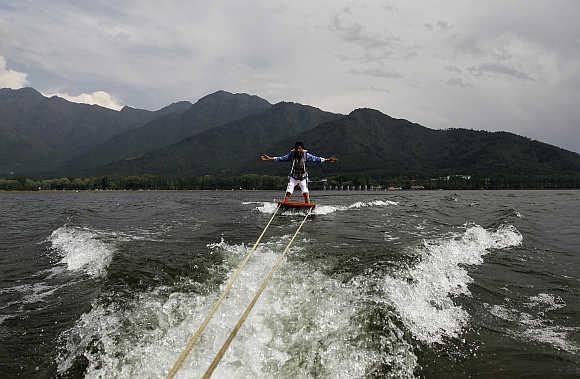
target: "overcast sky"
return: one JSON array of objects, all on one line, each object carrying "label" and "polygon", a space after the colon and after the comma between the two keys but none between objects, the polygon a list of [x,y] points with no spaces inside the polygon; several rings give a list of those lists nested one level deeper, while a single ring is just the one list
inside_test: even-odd
[{"label": "overcast sky", "polygon": [[117,109],[123,105],[153,109],[184,99],[192,101],[218,89],[256,94],[272,102],[287,100],[313,105],[329,111],[348,113],[359,106],[375,108],[394,117],[405,118],[432,128],[458,127],[491,130],[507,130],[580,152],[580,0],[475,1],[263,1],[183,1],[167,2],[151,1],[0,1],[0,87],[32,86],[45,94],[58,94],[73,101],[95,103]]}]

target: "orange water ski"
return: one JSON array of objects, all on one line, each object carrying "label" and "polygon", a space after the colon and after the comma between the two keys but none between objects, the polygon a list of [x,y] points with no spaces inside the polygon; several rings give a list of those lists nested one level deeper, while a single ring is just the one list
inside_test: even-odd
[{"label": "orange water ski", "polygon": [[278,202],[279,206],[284,209],[314,209],[316,204],[312,203],[306,203],[288,202],[286,202],[282,201]]}]

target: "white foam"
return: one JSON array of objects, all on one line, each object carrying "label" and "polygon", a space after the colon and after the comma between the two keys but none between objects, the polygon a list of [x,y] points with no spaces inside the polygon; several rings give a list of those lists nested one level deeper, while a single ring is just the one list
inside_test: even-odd
[{"label": "white foam", "polygon": [[4,321],[12,318],[16,316],[14,315],[0,315],[0,324],[1,326],[4,322]]},{"label": "white foam", "polygon": [[157,238],[160,232],[147,231],[140,231],[137,233],[113,232],[106,233],[104,232],[99,232],[99,235],[107,234],[119,241],[129,242],[134,241],[162,242],[163,242],[163,239]]},{"label": "white foam", "polygon": [[53,295],[55,291],[63,286],[51,286],[43,282],[39,283],[35,283],[20,285],[18,285],[0,290],[0,295],[12,293],[16,293],[23,297],[16,301],[3,304],[0,309],[3,309],[14,304],[32,304],[45,301],[46,297]]},{"label": "white foam", "polygon": [[580,327],[566,327],[552,324],[549,320],[545,320],[541,318],[534,318],[531,314],[513,309],[507,308],[501,305],[494,305],[490,307],[486,304],[491,314],[506,321],[514,322],[520,325],[514,330],[507,331],[513,338],[528,341],[537,342],[550,345],[554,348],[572,353],[579,351],[580,349],[577,345],[569,340],[569,334],[579,331]]},{"label": "white foam", "polygon": [[[340,205],[336,206],[330,205],[317,205],[312,214],[319,215],[324,215],[332,213],[339,211],[346,211],[352,209],[364,208],[373,207],[380,207],[398,205],[399,203],[394,201],[386,200],[372,200],[374,201],[362,202],[356,202],[352,204],[348,205]],[[262,213],[271,214],[275,211],[277,207],[277,203],[273,202],[246,202],[242,204],[260,204],[256,209]]]},{"label": "white foam", "polygon": [[580,350],[578,346],[569,340],[569,335],[579,330],[580,328],[574,327],[552,326],[543,326],[538,328],[529,328],[523,331],[522,335],[525,340],[530,340],[551,345],[552,346],[557,349],[572,353],[576,353]]},{"label": "white foam", "polygon": [[562,298],[546,293],[540,293],[537,295],[529,298],[529,302],[525,303],[525,305],[531,308],[536,308],[543,307],[542,312],[547,312],[561,308],[566,306],[566,305]]},{"label": "white foam", "polygon": [[104,275],[114,253],[114,246],[99,239],[98,232],[85,228],[64,226],[53,231],[48,240],[50,241],[54,250],[58,253],[61,258],[60,263],[66,265],[67,269],[71,271],[82,271],[94,277],[100,277]]},{"label": "white foam", "polygon": [[[133,228],[128,231],[110,231],[91,228],[90,231],[100,238],[112,239],[116,241],[123,242],[140,241],[161,242],[163,241],[162,236],[170,230],[171,230],[172,226],[167,224],[161,224],[153,229],[137,228]],[[85,228],[84,230],[89,230]]]},{"label": "white foam", "polygon": [[492,249],[501,249],[522,244],[522,235],[512,226],[502,226],[496,231],[489,231],[480,226],[469,226],[463,234],[431,241],[425,241],[419,252],[421,260],[417,265],[404,273],[385,277],[382,286],[388,302],[394,305],[406,327],[413,333],[414,337],[428,344],[442,343],[445,337],[456,338],[469,320],[469,314],[460,306],[454,303],[453,298],[459,295],[471,295],[467,285],[473,281],[464,265],[477,265],[483,262],[482,257]]},{"label": "white foam", "polygon": [[[215,378],[294,377],[363,377],[374,364],[388,363],[397,377],[412,377],[417,361],[410,345],[405,345],[400,341],[389,341],[391,349],[370,349],[361,342],[363,327],[353,318],[361,308],[359,290],[329,277],[314,269],[308,264],[291,261],[285,263],[257,304],[215,372]],[[74,328],[61,337],[68,353],[59,358],[58,371],[63,374],[71,365],[75,356],[84,355],[89,361],[86,377],[111,377],[122,378],[145,377],[164,377],[213,304],[224,285],[207,295],[179,292],[163,287],[140,295],[133,301],[126,303],[115,303],[107,306],[97,305],[80,319]],[[200,377],[204,372],[258,287],[259,283],[288,240],[287,236],[260,247],[235,286],[179,372],[178,378]],[[248,249],[245,245],[231,245],[222,241],[208,246],[212,253],[220,252],[226,256],[226,268],[230,273]]]},{"label": "white foam", "polygon": [[263,213],[269,214],[273,214],[275,211],[277,207],[277,204],[273,202],[262,202],[260,203],[261,205],[255,208],[257,209],[257,210]]},{"label": "white foam", "polygon": [[[56,291],[68,285],[68,283],[54,286],[44,282],[33,283],[18,285],[6,288],[0,290],[0,296],[8,294],[14,300],[0,302],[0,311],[4,314],[0,316],[0,326],[5,320],[20,317],[31,310],[37,312],[47,308],[49,303],[47,298],[55,296]],[[33,305],[31,308],[29,305]]]},{"label": "white foam", "polygon": [[347,209],[347,207],[341,206],[321,205],[315,208],[313,212],[316,215],[324,215],[333,213],[339,211],[343,211]]},{"label": "white foam", "polygon": [[348,209],[357,208],[368,207],[383,206],[398,205],[399,203],[394,201],[386,200],[388,201],[380,200],[372,200],[374,201],[362,202],[357,202],[352,204],[347,207]]}]

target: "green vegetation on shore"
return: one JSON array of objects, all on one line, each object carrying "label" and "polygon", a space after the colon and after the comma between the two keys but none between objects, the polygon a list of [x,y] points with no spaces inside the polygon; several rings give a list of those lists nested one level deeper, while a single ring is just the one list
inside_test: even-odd
[{"label": "green vegetation on shore", "polygon": [[[66,190],[212,190],[216,189],[227,190],[283,190],[287,183],[287,177],[251,174],[233,176],[220,176],[210,175],[178,177],[151,175],[123,176],[67,177],[48,179],[36,179],[24,177],[0,179],[0,190],[9,191]],[[332,176],[322,180],[311,180],[310,187],[315,190],[330,189],[371,190],[400,189],[447,189],[451,190],[468,189],[575,189],[580,188],[580,175],[543,176],[513,175],[500,175],[489,177],[473,177],[456,176],[437,178],[399,177],[375,177],[354,174]]]}]

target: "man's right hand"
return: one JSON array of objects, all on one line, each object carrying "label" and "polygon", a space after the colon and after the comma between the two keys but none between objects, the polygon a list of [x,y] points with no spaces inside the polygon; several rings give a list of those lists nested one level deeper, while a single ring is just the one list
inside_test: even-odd
[{"label": "man's right hand", "polygon": [[264,155],[264,154],[260,156],[260,158],[263,162],[264,161],[274,160],[274,158],[267,155]]}]

